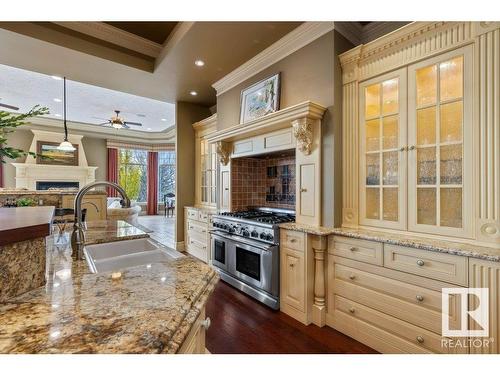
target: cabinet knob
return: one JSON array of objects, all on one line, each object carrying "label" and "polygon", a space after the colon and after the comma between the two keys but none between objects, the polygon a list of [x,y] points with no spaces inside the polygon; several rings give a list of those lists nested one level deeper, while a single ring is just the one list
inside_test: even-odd
[{"label": "cabinet knob", "polygon": [[349,277],[350,280],[354,280],[355,279],[355,275],[351,274]]},{"label": "cabinet knob", "polygon": [[358,249],[355,247],[351,247],[348,249],[352,252],[356,251]]},{"label": "cabinet knob", "polygon": [[411,151],[415,149],[416,147],[413,145],[409,147],[410,152]]},{"label": "cabinet knob", "polygon": [[402,152],[406,150],[407,148],[404,146],[403,146],[398,150]]},{"label": "cabinet knob", "polygon": [[292,268],[296,265],[294,263],[290,263],[290,267]]},{"label": "cabinet knob", "polygon": [[424,297],[420,295],[417,295],[416,298],[417,301],[422,302],[424,301]]},{"label": "cabinet knob", "polygon": [[226,187],[226,188],[223,189],[226,191],[228,191],[230,189]]},{"label": "cabinet knob", "polygon": [[201,326],[206,330],[211,326],[211,321],[210,317],[207,317],[206,319],[201,322]]},{"label": "cabinet knob", "polygon": [[307,192],[307,189],[306,188],[302,188],[301,187],[300,192]]},{"label": "cabinet knob", "polygon": [[424,343],[424,338],[421,336],[417,336],[416,339],[418,343]]},{"label": "cabinet knob", "polygon": [[425,262],[423,260],[419,259],[420,260],[417,260],[416,264],[419,266],[424,266]]},{"label": "cabinet knob", "polygon": [[354,307],[351,307],[349,310],[350,313],[355,313],[355,311]]},{"label": "cabinet knob", "polygon": [[295,243],[297,240],[294,238],[290,239],[291,244],[292,243]]}]

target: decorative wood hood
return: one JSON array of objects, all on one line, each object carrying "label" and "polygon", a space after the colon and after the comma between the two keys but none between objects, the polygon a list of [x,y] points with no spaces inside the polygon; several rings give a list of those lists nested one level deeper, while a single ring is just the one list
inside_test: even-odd
[{"label": "decorative wood hood", "polygon": [[326,108],[316,103],[309,101],[288,107],[255,120],[216,131],[208,137],[208,142],[230,142],[268,133],[278,130],[291,127],[294,120],[303,119],[317,120],[322,118]]}]

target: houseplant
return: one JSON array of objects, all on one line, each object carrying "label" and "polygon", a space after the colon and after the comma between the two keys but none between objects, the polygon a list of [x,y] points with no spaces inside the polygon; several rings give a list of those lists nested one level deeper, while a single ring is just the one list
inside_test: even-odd
[{"label": "houseplant", "polygon": [[37,105],[25,114],[18,114],[4,111],[0,111],[0,159],[4,164],[5,162],[4,158],[16,159],[22,156],[30,155],[36,158],[36,153],[15,148],[8,146],[7,141],[8,143],[7,135],[16,131],[18,127],[27,124],[26,120],[33,117],[44,115],[49,113],[48,108]]}]

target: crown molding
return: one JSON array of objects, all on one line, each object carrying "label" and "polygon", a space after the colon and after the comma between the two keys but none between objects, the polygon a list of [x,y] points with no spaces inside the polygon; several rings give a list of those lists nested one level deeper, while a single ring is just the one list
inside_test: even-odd
[{"label": "crown molding", "polygon": [[268,67],[279,61],[312,42],[335,28],[333,22],[305,22],[267,48],[213,84],[212,86],[216,91],[218,96],[224,93]]},{"label": "crown molding", "polygon": [[215,125],[216,125],[217,119],[217,112],[209,117],[197,122],[192,124],[193,128],[196,130],[200,130],[205,128],[209,128]]},{"label": "crown molding", "polygon": [[162,45],[128,32],[102,22],[75,21],[73,22],[55,22],[53,23],[65,28],[100,39],[105,41],[154,58],[158,57],[163,49]]},{"label": "crown molding", "polygon": [[[132,141],[142,143],[156,144],[161,143],[175,143],[175,137],[176,131],[175,126],[170,127],[161,132],[143,132],[134,130],[122,129],[117,130],[109,127],[103,127],[77,122],[68,121],[67,124],[70,135],[75,132],[88,137],[106,139],[110,139],[129,142]],[[63,132],[63,128],[62,121],[41,117],[36,117],[29,123],[22,127],[34,131]]]}]

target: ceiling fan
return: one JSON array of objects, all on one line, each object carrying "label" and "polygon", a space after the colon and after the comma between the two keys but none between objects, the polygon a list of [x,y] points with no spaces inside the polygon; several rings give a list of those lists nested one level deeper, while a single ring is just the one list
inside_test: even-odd
[{"label": "ceiling fan", "polygon": [[116,110],[114,111],[116,115],[111,117],[110,119],[103,123],[99,124],[101,126],[110,125],[114,128],[116,129],[120,129],[124,128],[126,129],[130,129],[130,125],[135,126],[142,126],[142,123],[124,121],[123,117],[119,117],[120,111]]},{"label": "ceiling fan", "polygon": [[19,107],[14,106],[6,104],[0,102],[0,107],[2,107],[16,111],[20,110],[19,109]]}]

